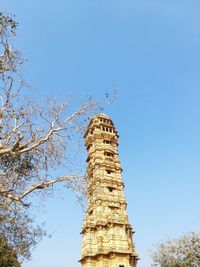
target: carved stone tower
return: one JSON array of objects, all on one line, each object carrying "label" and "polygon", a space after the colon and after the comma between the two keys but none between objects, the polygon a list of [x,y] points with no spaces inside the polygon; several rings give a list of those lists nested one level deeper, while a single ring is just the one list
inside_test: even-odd
[{"label": "carved stone tower", "polygon": [[87,171],[88,187],[87,191],[88,197],[88,204],[85,218],[83,223],[82,232],[82,251],[80,260],[82,267],[136,267],[138,258],[135,251],[135,247],[132,238],[133,231],[131,226],[128,221],[128,217],[126,213],[126,207],[127,205],[123,193],[124,185],[122,181],[121,174],[122,170],[118,156],[118,135],[111,119],[103,113],[92,118],[85,135],[85,141],[88,153],[88,159],[87,157],[88,167]]}]

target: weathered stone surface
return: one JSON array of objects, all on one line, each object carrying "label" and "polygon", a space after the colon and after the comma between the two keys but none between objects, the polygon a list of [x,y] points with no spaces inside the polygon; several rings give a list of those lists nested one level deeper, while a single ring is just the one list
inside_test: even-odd
[{"label": "weathered stone surface", "polygon": [[128,217],[126,213],[126,202],[123,193],[124,186],[121,175],[122,170],[118,156],[118,135],[111,119],[106,114],[100,114],[92,118],[85,135],[85,141],[88,152],[88,156],[87,160],[88,164],[87,174],[88,184],[88,188],[87,192],[88,198],[88,202],[86,214],[83,224],[82,231],[82,251],[80,261],[83,267],[136,267],[138,258],[135,251],[135,247],[132,238],[133,231],[131,226],[128,221]]}]

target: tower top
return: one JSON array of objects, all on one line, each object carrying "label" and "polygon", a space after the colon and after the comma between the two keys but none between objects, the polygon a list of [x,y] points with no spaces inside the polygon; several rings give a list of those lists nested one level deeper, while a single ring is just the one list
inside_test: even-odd
[{"label": "tower top", "polygon": [[[84,135],[84,139],[85,138],[87,137],[89,133],[93,133],[94,129],[97,128],[101,129],[101,131],[106,132],[106,131],[109,132],[109,131],[116,134],[118,138],[117,132],[111,119],[109,116],[103,113],[95,115],[91,118],[91,119],[89,123],[86,131]],[[104,126],[106,127],[103,127]]]},{"label": "tower top", "polygon": [[111,120],[111,119],[108,115],[104,113],[99,113],[101,114],[97,114],[93,116],[92,117],[88,126],[89,127],[92,121],[94,121],[96,119],[101,119],[99,118],[106,120]]},{"label": "tower top", "polygon": [[106,118],[106,119],[110,119],[110,118],[107,114],[103,113],[102,113],[95,115],[91,118],[99,117]]}]

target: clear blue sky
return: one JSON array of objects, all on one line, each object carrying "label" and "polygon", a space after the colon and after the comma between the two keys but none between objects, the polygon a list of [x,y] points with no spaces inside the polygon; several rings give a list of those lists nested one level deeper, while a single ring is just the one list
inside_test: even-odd
[{"label": "clear blue sky", "polygon": [[[38,89],[38,94],[47,94],[60,97],[71,94],[75,101],[84,92],[99,98],[114,87],[118,89],[119,97],[115,105],[107,106],[105,112],[112,117],[120,136],[120,159],[124,170],[123,175],[126,186],[125,192],[130,222],[136,231],[134,238],[140,259],[138,267],[149,267],[151,262],[149,255],[149,251],[157,241],[189,231],[199,231],[200,225],[200,78],[200,2],[196,0],[105,0],[47,0],[38,1],[28,0],[0,0],[1,10],[15,14],[19,24],[18,36],[16,41],[17,47],[21,49],[28,61],[24,68],[24,75],[29,83]],[[43,240],[33,254],[32,261],[25,263],[22,267],[79,267],[77,261],[80,254],[81,238],[79,234],[84,213],[75,203],[75,198],[72,193],[65,192],[62,199],[51,199],[46,202],[46,213],[38,212],[38,221],[45,220],[49,231],[54,233],[53,238]]]}]

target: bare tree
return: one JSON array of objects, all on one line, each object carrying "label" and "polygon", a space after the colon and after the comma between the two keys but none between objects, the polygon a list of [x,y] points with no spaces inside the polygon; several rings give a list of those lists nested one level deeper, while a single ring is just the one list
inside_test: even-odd
[{"label": "bare tree", "polygon": [[0,234],[4,233],[7,239],[18,254],[26,258],[30,258],[30,248],[35,245],[44,232],[40,228],[32,226],[32,218],[29,211],[31,206],[31,201],[30,196],[39,194],[45,196],[53,190],[55,184],[62,183],[69,189],[71,189],[77,193],[83,192],[84,188],[85,180],[83,176],[78,176],[75,172],[67,170],[59,176],[55,170],[64,169],[67,162],[71,161],[74,148],[83,133],[89,117],[101,109],[101,101],[95,101],[90,97],[78,107],[76,111],[71,111],[70,104],[71,99],[69,97],[63,104],[50,97],[45,103],[40,104],[35,100],[30,97],[25,96],[24,90],[24,83],[20,78],[20,66],[23,62],[19,52],[13,49],[11,42],[12,37],[15,37],[15,33],[17,25],[13,18],[0,13]]},{"label": "bare tree", "polygon": [[172,267],[199,267],[200,265],[200,235],[197,233],[190,232],[190,233],[185,234],[179,238],[170,239],[158,245],[156,250],[153,254],[152,256],[154,264],[151,266]]},{"label": "bare tree", "polygon": [[45,107],[37,105],[35,101],[20,98],[20,90],[14,91],[9,78],[6,82],[1,90],[1,98],[0,109],[1,113],[0,134],[0,187],[1,205],[8,209],[13,201],[19,203],[24,206],[28,206],[27,198],[37,190],[45,189],[59,182],[65,182],[69,186],[74,187],[81,178],[74,174],[64,174],[58,177],[52,174],[55,169],[65,165],[65,162],[70,159],[68,148],[70,147],[69,143],[72,142],[77,134],[81,136],[84,130],[84,125],[87,120],[85,117],[98,108],[98,103],[91,100],[84,104],[77,110],[69,115],[68,103],[59,104],[54,100],[49,100]]},{"label": "bare tree", "polygon": [[29,203],[26,201],[31,193],[32,194],[37,190],[45,189],[59,182],[66,182],[69,187],[74,187],[79,179],[76,174],[72,174],[66,173],[58,177],[53,175],[51,171],[66,165],[66,161],[70,159],[69,143],[73,142],[77,136],[83,134],[87,120],[92,114],[100,109],[100,101],[94,101],[91,97],[85,102],[80,105],[78,109],[73,112],[70,109],[70,99],[66,99],[65,103],[60,103],[53,99],[48,99],[45,104],[37,104],[36,100],[25,97],[22,91],[23,86],[23,82],[16,79],[17,67],[21,61],[19,59],[19,54],[15,51],[11,52],[11,45],[9,42],[9,37],[15,35],[16,24],[13,19],[2,14],[0,16],[0,25],[1,49],[4,53],[0,58],[1,62],[0,99],[0,198],[1,196],[0,205],[6,209],[10,209],[10,203],[16,202],[28,208]]}]

